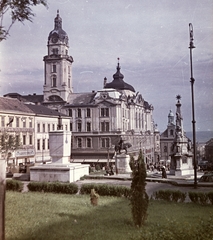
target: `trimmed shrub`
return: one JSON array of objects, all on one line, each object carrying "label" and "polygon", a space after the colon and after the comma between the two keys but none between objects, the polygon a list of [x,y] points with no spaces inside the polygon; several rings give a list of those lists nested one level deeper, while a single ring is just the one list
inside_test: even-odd
[{"label": "trimmed shrub", "polygon": [[145,185],[146,187],[146,170],[142,153],[140,149],[139,155],[137,161],[134,161],[133,156],[131,156],[130,165],[132,172],[131,194],[130,197],[131,209],[134,225],[140,227],[145,224],[146,219],[148,214],[147,213],[149,201],[149,198],[146,192]]},{"label": "trimmed shrub", "polygon": [[6,180],[6,190],[16,191],[21,192],[23,189],[23,185],[24,185],[21,181],[15,180]]},{"label": "trimmed shrub", "polygon": [[184,202],[186,198],[186,196],[187,194],[177,190],[178,191],[170,190],[160,190],[156,192],[155,191],[154,197],[155,199],[159,199],[167,201],[182,202]]},{"label": "trimmed shrub", "polygon": [[45,182],[30,182],[28,185],[28,187],[29,191],[48,192],[59,193],[72,194],[76,194],[78,192],[78,188],[77,184],[73,183],[67,183],[51,182],[53,183]]},{"label": "trimmed shrub", "polygon": [[129,197],[130,193],[130,188],[123,186],[119,186],[103,184],[82,184],[80,191],[80,194],[89,194],[91,193],[91,189],[93,189],[101,196],[113,196],[120,197],[124,196],[125,197]]},{"label": "trimmed shrub", "polygon": [[208,193],[198,192],[189,192],[188,194],[191,201],[197,204],[201,204],[203,205],[208,204],[208,201],[212,202],[211,201],[209,198],[209,197]]},{"label": "trimmed shrub", "polygon": [[213,192],[208,192],[210,193],[207,193],[208,198],[210,203],[213,205]]}]

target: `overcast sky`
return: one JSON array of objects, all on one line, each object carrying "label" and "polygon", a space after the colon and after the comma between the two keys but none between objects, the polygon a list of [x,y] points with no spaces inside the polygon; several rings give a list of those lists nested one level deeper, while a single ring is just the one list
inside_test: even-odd
[{"label": "overcast sky", "polygon": [[[49,33],[54,27],[54,20],[58,8],[62,19],[62,25],[69,37],[69,54],[74,58],[73,69],[73,84],[74,92],[85,92],[103,89],[103,79],[107,76],[108,82],[112,81],[117,65],[117,58],[120,58],[121,71],[124,75],[124,80],[141,93],[144,99],[154,106],[154,120],[161,132],[167,128],[167,118],[170,108],[175,114],[176,108],[176,95],[181,94],[182,111],[184,128],[187,132],[192,130],[190,68],[189,55],[189,23],[193,23],[194,35],[193,66],[195,82],[194,88],[195,92],[195,117],[197,130],[213,130],[213,0],[207,0],[71,0],[49,1],[49,8],[39,7],[33,8],[36,15],[32,23],[28,22],[24,24],[16,23],[11,30],[10,36],[7,40],[0,43],[0,96],[13,91],[22,94],[42,94],[44,79],[44,69],[43,58],[47,53],[47,40]],[[4,24],[9,23],[6,18]]]}]

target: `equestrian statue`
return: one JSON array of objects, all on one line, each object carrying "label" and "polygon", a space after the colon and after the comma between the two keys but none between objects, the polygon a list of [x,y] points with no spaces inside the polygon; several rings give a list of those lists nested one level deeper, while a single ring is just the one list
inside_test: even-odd
[{"label": "equestrian statue", "polygon": [[124,142],[124,141],[121,137],[118,143],[118,144],[115,145],[115,152],[121,154],[121,150],[125,150],[126,155],[127,153],[127,149],[131,147],[132,146],[129,142],[125,143]]}]

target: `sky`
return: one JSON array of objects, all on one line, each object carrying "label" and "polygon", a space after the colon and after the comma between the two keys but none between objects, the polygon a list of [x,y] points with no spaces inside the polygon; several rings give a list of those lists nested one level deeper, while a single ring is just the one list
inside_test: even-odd
[{"label": "sky", "polygon": [[[185,131],[192,131],[192,102],[190,77],[189,38],[189,23],[193,24],[194,42],[195,48],[192,53],[193,75],[195,79],[194,92],[196,131],[213,131],[213,0],[207,0],[97,0],[62,0],[52,1],[48,0],[48,9],[42,6],[33,7],[35,15],[33,22],[15,23],[7,40],[0,42],[0,96],[13,92],[25,95],[34,93],[43,94],[44,74],[44,67],[43,58],[47,53],[47,41],[49,33],[54,27],[54,20],[58,9],[62,20],[62,26],[69,37],[69,53],[73,58],[73,86],[74,92],[89,92],[102,89],[105,76],[111,82],[117,66],[118,58],[120,59],[121,72],[124,76],[124,81],[132,85],[136,91],[141,93],[143,98],[154,106],[153,118],[160,132],[166,129],[168,121],[168,116],[170,109],[175,113],[176,109],[176,96],[181,94],[183,125]],[[9,24],[9,17],[5,15],[4,22],[5,27]]]}]

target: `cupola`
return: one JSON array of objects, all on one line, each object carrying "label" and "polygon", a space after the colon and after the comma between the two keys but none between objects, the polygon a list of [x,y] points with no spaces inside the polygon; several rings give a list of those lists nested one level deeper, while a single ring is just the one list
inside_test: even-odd
[{"label": "cupola", "polygon": [[126,83],[123,79],[124,79],[124,75],[120,72],[120,70],[119,57],[118,60],[117,71],[113,76],[113,81],[109,83],[105,83],[107,84],[103,87],[106,88],[112,88],[118,90],[129,90],[133,92],[135,92],[135,90],[130,84]]}]

